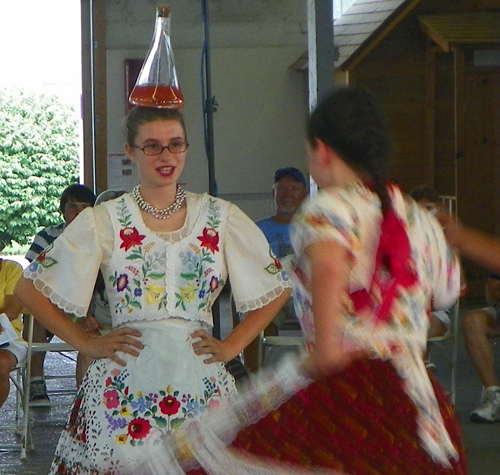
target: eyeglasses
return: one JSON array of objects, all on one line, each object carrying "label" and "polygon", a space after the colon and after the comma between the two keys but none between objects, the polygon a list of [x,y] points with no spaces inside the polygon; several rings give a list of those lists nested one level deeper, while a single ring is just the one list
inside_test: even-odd
[{"label": "eyeglasses", "polygon": [[165,149],[174,154],[179,153],[185,152],[189,146],[189,143],[185,141],[181,141],[177,142],[174,142],[168,145],[164,146],[160,144],[150,144],[145,146],[141,148],[142,147],[134,146],[142,151],[146,155],[152,156],[154,155],[158,155],[162,154]]}]

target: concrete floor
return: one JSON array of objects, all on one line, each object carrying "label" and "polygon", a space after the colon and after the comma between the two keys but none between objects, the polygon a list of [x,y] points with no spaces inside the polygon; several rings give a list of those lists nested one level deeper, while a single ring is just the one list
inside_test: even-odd
[{"label": "concrete floor", "polygon": [[[464,349],[462,338],[459,339],[458,377],[456,407],[461,425],[468,456],[469,475],[500,475],[500,424],[476,424],[468,420],[469,413],[477,404],[480,396],[481,386],[468,359]],[[48,410],[44,409],[32,410],[30,414],[34,422],[33,432],[35,443],[35,450],[28,453],[27,461],[21,462],[18,451],[0,451],[0,475],[43,475],[47,474],[62,425],[60,421],[65,418],[68,407],[60,407]],[[448,364],[442,352],[434,350],[431,356],[437,367],[437,375],[445,388],[449,388],[450,376]],[[62,357],[52,355],[46,364],[49,371],[65,371],[70,367],[75,364]],[[0,413],[0,424],[4,424],[12,417],[14,405],[14,394],[11,390],[11,395]],[[221,307],[221,325],[223,337],[226,334],[231,324],[227,302],[223,300]],[[6,432],[0,434],[0,443],[8,441],[16,441],[15,435]],[[73,381],[65,380],[56,383],[73,386]],[[410,467],[407,475],[411,475]]]}]

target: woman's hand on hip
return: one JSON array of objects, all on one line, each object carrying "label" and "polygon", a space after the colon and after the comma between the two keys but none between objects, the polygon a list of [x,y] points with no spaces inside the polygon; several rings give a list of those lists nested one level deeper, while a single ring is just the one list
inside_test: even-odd
[{"label": "woman's hand on hip", "polygon": [[119,328],[101,336],[97,336],[89,335],[90,339],[87,347],[84,353],[94,358],[109,358],[122,366],[126,366],[126,362],[117,355],[117,352],[127,353],[135,357],[139,355],[139,351],[145,347],[138,338],[142,337],[139,331],[129,328]]},{"label": "woman's hand on hip", "polygon": [[193,344],[193,349],[197,355],[211,355],[211,357],[204,360],[204,363],[208,364],[218,362],[227,362],[234,358],[232,349],[227,342],[218,340],[203,330],[200,330],[195,332],[190,336],[195,340]]}]

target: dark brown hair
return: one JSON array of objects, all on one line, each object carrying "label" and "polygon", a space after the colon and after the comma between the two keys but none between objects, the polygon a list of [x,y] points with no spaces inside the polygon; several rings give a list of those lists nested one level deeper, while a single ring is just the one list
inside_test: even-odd
[{"label": "dark brown hair", "polygon": [[309,119],[307,127],[307,137],[311,146],[315,148],[315,140],[319,139],[339,154],[346,163],[354,169],[362,172],[370,178],[372,186],[379,197],[384,211],[392,207],[390,198],[386,186],[388,170],[388,161],[391,150],[391,141],[383,110],[373,96],[363,89],[342,87],[334,90],[321,99]]},{"label": "dark brown hair", "polygon": [[179,122],[183,129],[186,140],[187,140],[187,134],[183,115],[179,110],[175,109],[147,108],[145,107],[134,107],[125,119],[125,123],[127,142],[130,146],[135,146],[135,140],[138,134],[139,127],[147,123],[159,120],[169,121],[170,120]]}]

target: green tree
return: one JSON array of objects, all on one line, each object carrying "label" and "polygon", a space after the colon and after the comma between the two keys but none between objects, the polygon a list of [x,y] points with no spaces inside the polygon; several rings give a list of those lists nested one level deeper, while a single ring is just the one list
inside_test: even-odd
[{"label": "green tree", "polygon": [[62,102],[57,96],[46,94],[38,94],[19,89],[0,87],[0,231],[9,233],[14,241],[20,244],[27,244],[41,228],[58,224],[62,220],[59,210],[59,200],[61,193],[66,186],[79,181],[79,145],[77,124],[73,108]]}]

